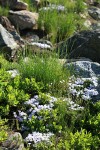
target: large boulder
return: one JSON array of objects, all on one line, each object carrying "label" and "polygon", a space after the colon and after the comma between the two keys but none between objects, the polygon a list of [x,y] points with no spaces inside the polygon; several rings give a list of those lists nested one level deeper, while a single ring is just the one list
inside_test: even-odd
[{"label": "large boulder", "polygon": [[21,134],[18,132],[14,132],[16,133],[9,133],[8,139],[2,143],[1,147],[0,145],[0,150],[25,150],[23,140]]},{"label": "large boulder", "polygon": [[60,55],[61,55],[63,59],[65,56],[70,59],[83,57],[91,59],[93,61],[99,62],[100,64],[100,30],[95,30],[97,31],[83,31],[79,33],[76,34],[67,40],[67,43],[66,41],[60,44],[57,49],[60,51]]},{"label": "large boulder", "polygon": [[27,43],[27,51],[32,54],[36,53],[37,54],[43,54],[41,53],[45,54],[48,54],[52,52],[53,50],[53,46],[51,42],[46,40],[42,40],[34,41],[33,40],[29,42],[25,42]]},{"label": "large boulder", "polygon": [[9,58],[12,56],[14,56],[19,47],[19,46],[15,40],[14,39],[12,35],[0,24],[0,53],[7,54],[5,55]]},{"label": "large boulder", "polygon": [[94,19],[96,20],[100,20],[100,8],[92,7],[90,7],[88,11],[89,15]]},{"label": "large boulder", "polygon": [[11,9],[14,10],[27,10],[28,8],[28,4],[24,2],[22,2],[18,0],[15,4],[11,5]]},{"label": "large boulder", "polygon": [[38,13],[34,13],[24,10],[22,11],[10,11],[9,16],[9,18],[14,25],[21,30],[26,29],[30,28],[28,29],[30,29],[38,27],[37,26],[38,17]]},{"label": "large boulder", "polygon": [[15,10],[26,10],[28,8],[28,4],[23,2],[19,0],[0,0],[0,5],[4,7],[8,7],[8,5],[10,9]]},{"label": "large boulder", "polygon": [[0,25],[1,23],[3,27],[11,34],[12,34],[12,35],[14,39],[18,44],[19,45],[25,44],[24,43],[24,41],[17,32],[16,30],[7,17],[3,16],[0,16]]},{"label": "large boulder", "polygon": [[72,74],[73,74],[75,75],[71,77],[69,84],[69,92],[73,95],[77,97],[80,97],[85,100],[93,100],[94,102],[98,100],[100,100],[100,64],[98,63],[93,62],[89,60],[84,59],[82,60],[76,60],[78,59],[74,60],[73,62],[65,63],[64,66],[70,69],[71,69]]}]

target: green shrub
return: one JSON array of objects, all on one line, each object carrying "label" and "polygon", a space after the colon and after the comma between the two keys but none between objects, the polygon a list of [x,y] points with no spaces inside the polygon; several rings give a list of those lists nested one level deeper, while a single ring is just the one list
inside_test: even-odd
[{"label": "green shrub", "polygon": [[82,132],[78,132],[78,130],[75,134],[71,133],[70,134],[70,144],[72,149],[78,150],[79,149],[84,150],[88,149],[86,150],[90,150],[93,140],[92,135],[91,133],[87,133],[84,129],[82,130],[80,131]]},{"label": "green shrub", "polygon": [[39,93],[39,104],[42,105],[48,104],[50,100],[50,96],[43,93]]},{"label": "green shrub", "polygon": [[57,136],[51,138],[51,142],[47,143],[48,142],[42,142],[32,147],[31,148],[31,149],[34,148],[34,150],[42,150],[40,149],[47,150],[86,150],[97,149],[99,148],[98,141],[99,143],[99,139],[97,137],[93,137],[91,133],[87,133],[87,131],[83,129],[79,132],[78,130],[77,132],[73,134],[74,133],[67,131],[69,132],[65,132],[65,133],[60,135],[59,133],[59,137],[55,137]]},{"label": "green shrub", "polygon": [[22,103],[29,99],[30,96],[33,96],[39,92],[39,88],[37,83],[36,83],[34,78],[29,79],[27,78],[23,79],[19,76],[14,77],[16,78],[11,78],[11,75],[5,71],[4,70],[0,70],[0,105],[1,103],[0,108],[0,115],[3,116],[8,115],[11,110],[12,107],[18,107],[20,108]]},{"label": "green shrub", "polygon": [[6,60],[3,55],[0,55],[0,69],[8,70],[13,69],[15,69],[17,66],[18,65],[17,62],[13,62],[13,63]]},{"label": "green shrub", "polygon": [[20,81],[21,83],[21,88],[27,93],[31,95],[31,97],[35,95],[36,94],[38,94],[40,90],[39,87],[34,78],[29,79],[27,78],[23,79],[25,80]]},{"label": "green shrub", "polygon": [[100,131],[99,133],[100,129],[100,113],[96,114],[98,115],[91,116],[91,117],[87,122],[87,126],[90,127],[90,131],[94,134],[92,135],[98,135],[99,139],[100,137]]}]

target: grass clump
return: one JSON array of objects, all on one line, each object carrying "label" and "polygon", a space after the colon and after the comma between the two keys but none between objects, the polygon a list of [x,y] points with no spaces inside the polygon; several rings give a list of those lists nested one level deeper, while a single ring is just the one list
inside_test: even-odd
[{"label": "grass clump", "polygon": [[24,2],[28,4],[28,9],[32,12],[37,11],[38,5],[37,7],[37,2],[36,1],[28,0],[23,0]]},{"label": "grass clump", "polygon": [[61,13],[60,15],[57,11],[53,10],[51,11],[49,10],[45,12],[46,11],[42,10],[40,12],[39,22],[38,25],[39,23],[39,28],[44,28],[44,29],[50,37],[50,38],[53,43],[58,42],[65,39],[66,38],[72,35],[75,30],[76,26],[75,28],[74,14],[70,13],[66,14]]},{"label": "grass clump", "polygon": [[62,91],[63,91],[65,87],[64,85],[63,87],[64,83],[67,87],[66,82],[67,82],[70,75],[69,71],[65,70],[57,57],[53,56],[54,57],[50,56],[45,56],[45,55],[43,56],[33,56],[33,57],[28,59],[27,62],[26,62],[22,60],[20,60],[18,69],[20,73],[23,78],[27,77],[28,78],[34,77],[35,78],[37,82],[39,82],[43,83],[44,87],[48,89],[49,91],[50,89],[52,93],[56,91],[57,92],[61,87]]},{"label": "grass clump", "polygon": [[[52,0],[50,1],[51,5],[49,10],[48,8],[47,10],[41,8],[39,12],[39,19],[38,24],[40,29],[44,29],[48,35],[49,39],[54,43],[57,43],[66,39],[67,38],[69,38],[72,34],[78,30],[81,30],[83,27],[83,20],[80,16],[79,13],[83,13],[84,12],[86,7],[82,0],[76,0],[72,1],[66,0],[67,1],[58,0],[52,1]],[[58,5],[59,6],[64,6],[64,10],[61,11],[57,10]],[[52,8],[52,5],[53,3],[54,5],[55,8]]]},{"label": "grass clump", "polygon": [[71,1],[67,0],[50,0],[51,5],[52,4],[65,6],[64,7],[66,8],[67,12],[73,12],[73,14],[76,10],[77,13],[84,12],[84,11],[86,7],[84,3],[84,0],[69,0]]},{"label": "grass clump", "polygon": [[[37,8],[39,11],[38,10],[39,15],[39,19],[38,23],[39,29],[43,29],[47,34],[47,38],[53,42],[54,43],[58,43],[60,41],[64,40],[69,37],[76,31],[77,31],[77,27],[78,25],[82,26],[79,28],[82,29],[83,25],[83,23],[81,23],[81,17],[77,20],[78,16],[79,18],[79,13],[83,13],[86,7],[83,1],[84,0],[75,0],[71,1],[67,0],[50,0],[49,3],[51,5],[47,5],[51,8],[49,9],[44,10],[44,4],[42,7],[42,4],[47,3],[46,1],[42,1],[40,2],[40,6],[37,6],[39,5],[31,2],[33,1],[29,0],[23,0],[28,3],[30,12],[31,11],[35,11]],[[58,5],[59,6],[64,6],[64,10],[62,11],[57,10]],[[52,6],[54,7],[56,8],[52,8]],[[35,7],[35,10],[34,9]]]},{"label": "grass clump", "polygon": [[7,6],[8,7],[4,7],[0,6],[0,16],[6,16],[7,17],[9,13],[9,7]]}]

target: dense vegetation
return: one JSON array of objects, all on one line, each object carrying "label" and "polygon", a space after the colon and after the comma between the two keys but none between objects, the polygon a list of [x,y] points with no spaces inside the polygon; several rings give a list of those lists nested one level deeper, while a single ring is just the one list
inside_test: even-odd
[{"label": "dense vegetation", "polygon": [[[100,127],[100,103],[99,101],[94,104],[90,101],[86,101],[82,100],[74,99],[75,103],[80,105],[82,109],[80,109],[77,106],[76,109],[71,108],[72,106],[69,102],[70,97],[68,95],[68,79],[70,76],[70,71],[66,70],[62,67],[62,63],[54,56],[42,57],[36,56],[30,57],[32,58],[27,59],[27,64],[25,59],[19,61],[15,63],[7,62],[1,55],[0,60],[1,64],[0,75],[0,117],[1,115],[0,125],[2,130],[0,132],[0,143],[7,138],[7,131],[13,130],[17,130],[23,133],[22,126],[28,127],[27,133],[31,133],[35,131],[41,133],[46,133],[51,132],[53,135],[51,139],[52,142],[43,141],[36,144],[31,144],[29,149],[33,149],[39,150],[37,149],[50,150],[59,150],[66,149],[64,150],[81,149],[85,150],[88,149],[99,149],[100,143],[100,137],[99,133]],[[38,97],[36,100],[39,106],[44,107],[38,111],[29,119],[29,110],[33,108],[31,102],[37,95]],[[18,75],[14,77],[10,77],[12,76],[5,70],[13,69],[13,68],[18,70]],[[52,104],[52,107],[49,109],[49,104]],[[30,140],[27,138],[27,143]],[[48,108],[45,108],[47,104]],[[19,115],[20,119],[17,119]],[[23,65],[23,70],[21,69]],[[21,117],[21,112],[23,114]],[[58,97],[56,98],[52,96]],[[34,139],[34,134],[33,137]]]},{"label": "dense vegetation", "polygon": [[[100,102],[93,103],[93,102],[89,100],[85,101],[83,99],[73,98],[76,107],[73,109],[70,101],[72,100],[72,95],[69,94],[68,87],[68,82],[71,75],[72,74],[71,69],[64,68],[62,63],[59,59],[57,55],[53,54],[35,55],[31,56],[24,57],[23,55],[15,62],[9,62],[2,56],[0,56],[0,130],[0,143],[7,139],[8,133],[13,130],[14,131],[18,131],[22,134],[25,144],[27,150],[78,150],[100,150]],[[45,10],[41,9],[39,12],[40,16],[38,24],[40,29],[44,29],[48,35],[48,39],[55,43],[63,40],[69,37],[75,32],[84,29],[83,21],[84,20],[80,18],[79,13],[83,13],[85,8],[86,8],[82,0],[75,0],[72,2],[68,0],[50,0],[51,3],[65,6],[65,11],[60,13],[55,10],[48,10],[44,13]],[[39,142],[35,142],[35,137],[34,132],[37,132],[40,136],[47,133],[44,137],[48,139],[48,133],[51,135],[48,141],[43,140]],[[8,70],[12,70],[13,69],[17,69],[17,74],[13,76]],[[31,6],[30,0],[23,0],[28,3],[31,11],[36,9]],[[2,11],[0,7],[0,12],[7,14],[6,11]],[[31,136],[28,136],[30,132]],[[24,131],[25,133],[26,136],[24,136]]]}]

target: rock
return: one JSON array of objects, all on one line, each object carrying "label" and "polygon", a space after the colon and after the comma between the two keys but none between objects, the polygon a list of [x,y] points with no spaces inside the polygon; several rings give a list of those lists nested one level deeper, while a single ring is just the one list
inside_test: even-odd
[{"label": "rock", "polygon": [[28,4],[23,2],[19,0],[0,0],[0,5],[4,7],[8,7],[13,10],[26,10],[28,8]]},{"label": "rock", "polygon": [[4,16],[0,16],[0,24],[2,24],[2,25],[6,30],[10,31],[14,30],[14,27],[11,23],[8,18]]},{"label": "rock", "polygon": [[38,39],[46,39],[47,35],[46,31],[45,31],[41,29],[24,29],[26,30],[22,30],[21,29],[20,34],[22,38],[27,40],[28,42],[33,41],[34,42],[35,41],[36,42],[40,40]]},{"label": "rock", "polygon": [[70,61],[69,64],[67,60],[67,62],[65,62],[64,66],[68,65],[69,67],[71,64],[73,69],[74,67],[75,74],[83,78],[84,78],[98,77],[99,79],[100,76],[100,64],[95,62],[90,61],[92,60],[86,59],[82,58],[84,59],[73,59],[71,63]]},{"label": "rock", "polygon": [[18,74],[19,76],[19,74],[18,70],[14,69],[12,70],[8,70],[7,72],[12,75],[10,76],[13,78],[17,76]]},{"label": "rock", "polygon": [[85,27],[89,29],[91,26],[91,21],[89,20],[85,20],[84,25]]},{"label": "rock", "polygon": [[44,41],[40,40],[37,42],[30,41],[32,42],[28,44],[31,46],[36,47],[42,50],[43,49],[52,50],[53,46],[51,42],[46,40],[42,40]]},{"label": "rock", "polygon": [[7,140],[3,142],[1,148],[0,146],[1,149],[0,150],[7,150],[5,149],[10,150],[24,150],[24,146],[22,137],[20,133],[16,132],[11,134],[10,134]]},{"label": "rock", "polygon": [[93,3],[93,1],[89,4],[92,6],[94,6],[100,8],[100,2],[98,1],[99,2],[94,1]]},{"label": "rock", "polygon": [[95,62],[99,62],[100,64],[100,30],[88,31],[89,30],[85,31],[82,31],[76,34],[67,40],[67,43],[66,41],[61,43],[58,47],[57,49],[60,51],[60,54],[62,58],[66,58],[65,57],[70,59],[83,57],[88,58]]},{"label": "rock", "polygon": [[[86,100],[90,99],[94,101],[94,102],[98,100],[100,100],[100,64],[98,63],[92,62],[88,60],[84,60],[84,59],[80,61],[80,59],[78,62],[77,58],[75,62],[65,63],[64,67],[65,65],[66,67],[71,69],[72,72],[72,69],[76,77],[72,77],[70,81],[69,86],[70,91],[75,97],[75,94],[78,98],[78,96],[82,96],[83,99]],[[76,90],[79,88],[80,88],[80,90]]]},{"label": "rock", "polygon": [[0,25],[1,23],[3,27],[11,34],[12,34],[12,35],[14,39],[17,43],[18,44],[20,45],[25,43],[24,42],[23,40],[17,32],[16,30],[7,17],[3,16],[0,16]]},{"label": "rock", "polygon": [[27,10],[28,8],[28,4],[20,1],[17,1],[15,4],[11,5],[11,9],[14,10]]},{"label": "rock", "polygon": [[21,29],[20,30],[26,29],[30,28],[28,29],[36,28],[37,26],[38,17],[38,13],[34,13],[24,10],[20,11],[10,11],[9,16],[9,18],[11,21],[16,27],[17,28]]},{"label": "rock", "polygon": [[18,50],[19,46],[16,42],[11,34],[0,24],[0,52],[3,52],[1,53],[6,54],[6,56],[10,57],[15,55],[16,51]]},{"label": "rock", "polygon": [[28,34],[27,33],[27,38],[26,36],[27,41],[31,43],[34,42],[38,42],[39,40],[39,39],[38,35],[32,34],[34,35]]},{"label": "rock", "polygon": [[26,41],[30,43],[31,42],[35,42],[39,41],[39,37],[36,32],[35,34],[33,30],[29,31],[24,30],[22,34],[21,35]]},{"label": "rock", "polygon": [[96,20],[100,20],[100,8],[92,7],[90,7],[88,11],[89,15],[94,19]]},{"label": "rock", "polygon": [[51,43],[51,42],[44,40],[43,41],[39,40],[39,41],[34,42],[36,41],[33,42],[33,41],[28,42],[30,43],[26,42],[27,44],[27,53],[31,54],[35,54],[33,53],[38,54],[43,54],[41,53],[45,54],[49,54],[51,51],[52,53],[53,47]]},{"label": "rock", "polygon": [[91,26],[93,30],[99,30],[100,28],[100,22],[96,23],[93,23]]}]

